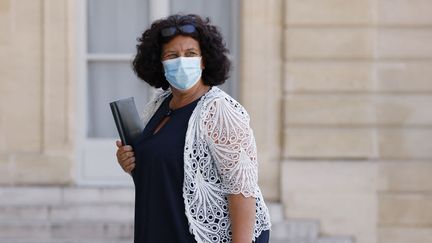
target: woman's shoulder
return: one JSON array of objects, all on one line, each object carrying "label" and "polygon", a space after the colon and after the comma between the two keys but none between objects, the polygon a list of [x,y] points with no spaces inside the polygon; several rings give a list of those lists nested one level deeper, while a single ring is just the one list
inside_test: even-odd
[{"label": "woman's shoulder", "polygon": [[142,119],[145,124],[146,124],[157,109],[166,97],[168,97],[171,93],[171,91],[169,90],[158,89],[154,91],[153,90],[153,94],[149,101],[146,104],[141,114]]},{"label": "woman's shoulder", "polygon": [[154,103],[156,104],[161,102],[172,93],[170,89],[165,90],[161,89],[156,89],[153,94],[153,96],[150,101],[150,103]]},{"label": "woman's shoulder", "polygon": [[204,102],[207,103],[211,104],[214,103],[219,103],[223,105],[231,103],[234,103],[241,104],[223,90],[218,87],[214,86],[204,95]]},{"label": "woman's shoulder", "polygon": [[213,86],[208,92],[205,96],[203,100],[203,109],[205,113],[211,110],[223,110],[226,112],[231,112],[249,119],[249,116],[245,108],[237,100],[221,89],[215,86]]}]

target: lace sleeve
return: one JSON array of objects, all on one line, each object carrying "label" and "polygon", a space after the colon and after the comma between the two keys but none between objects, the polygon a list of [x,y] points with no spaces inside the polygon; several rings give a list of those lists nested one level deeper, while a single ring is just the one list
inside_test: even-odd
[{"label": "lace sleeve", "polygon": [[241,193],[247,197],[257,197],[259,192],[257,183],[258,179],[257,156],[256,145],[252,130],[249,125],[249,117],[246,111],[239,103],[232,99],[224,97],[213,100],[208,107],[208,113],[204,117],[204,121],[203,125],[211,153],[214,158],[217,168],[221,178],[223,192],[229,194],[237,194]]},{"label": "lace sleeve", "polygon": [[144,108],[139,116],[143,124],[146,125],[149,121],[157,109],[165,98],[171,93],[170,90],[166,91],[165,91],[161,89],[157,89],[154,93],[152,98],[150,100],[144,107]]}]

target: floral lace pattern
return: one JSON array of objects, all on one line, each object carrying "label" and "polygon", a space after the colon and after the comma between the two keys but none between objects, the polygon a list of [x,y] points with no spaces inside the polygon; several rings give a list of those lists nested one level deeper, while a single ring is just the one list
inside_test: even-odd
[{"label": "floral lace pattern", "polygon": [[[256,217],[254,231],[254,239],[258,237],[262,231],[270,229],[270,221],[269,214],[258,185],[258,168],[256,146],[254,136],[249,124],[249,116],[243,107],[226,93],[216,87],[212,87],[199,101],[189,120],[185,143],[184,162],[184,174],[183,195],[185,206],[185,211],[189,224],[189,228],[198,243],[205,242],[231,242],[231,234],[227,194],[242,194],[247,197],[256,197]],[[166,91],[160,94],[146,106],[143,116],[143,122],[147,123],[164,99],[169,95],[171,91]]]}]

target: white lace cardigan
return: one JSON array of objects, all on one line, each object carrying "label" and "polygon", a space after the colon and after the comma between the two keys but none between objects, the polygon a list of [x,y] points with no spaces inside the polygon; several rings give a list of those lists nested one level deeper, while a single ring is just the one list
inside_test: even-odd
[{"label": "white lace cardigan", "polygon": [[[184,172],[183,195],[185,211],[189,224],[189,229],[198,243],[211,242],[231,242],[231,232],[230,221],[227,203],[227,194],[242,194],[247,197],[256,197],[256,217],[254,229],[254,239],[259,236],[262,231],[270,229],[270,221],[268,209],[264,202],[262,194],[258,186],[258,169],[256,145],[252,130],[249,125],[249,117],[245,109],[236,101],[223,91],[216,87],[212,87],[198,102],[189,120],[186,134],[184,152]],[[148,122],[164,100],[172,91],[159,92],[146,106],[142,117],[144,124]]]}]

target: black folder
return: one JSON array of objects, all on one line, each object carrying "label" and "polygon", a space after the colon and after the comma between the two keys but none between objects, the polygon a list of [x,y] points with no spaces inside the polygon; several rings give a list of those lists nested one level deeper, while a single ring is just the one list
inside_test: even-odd
[{"label": "black folder", "polygon": [[132,145],[137,138],[141,133],[144,128],[144,126],[138,114],[133,97],[128,98],[119,100],[111,102],[110,105],[111,109],[115,122],[119,135],[123,145]]}]

